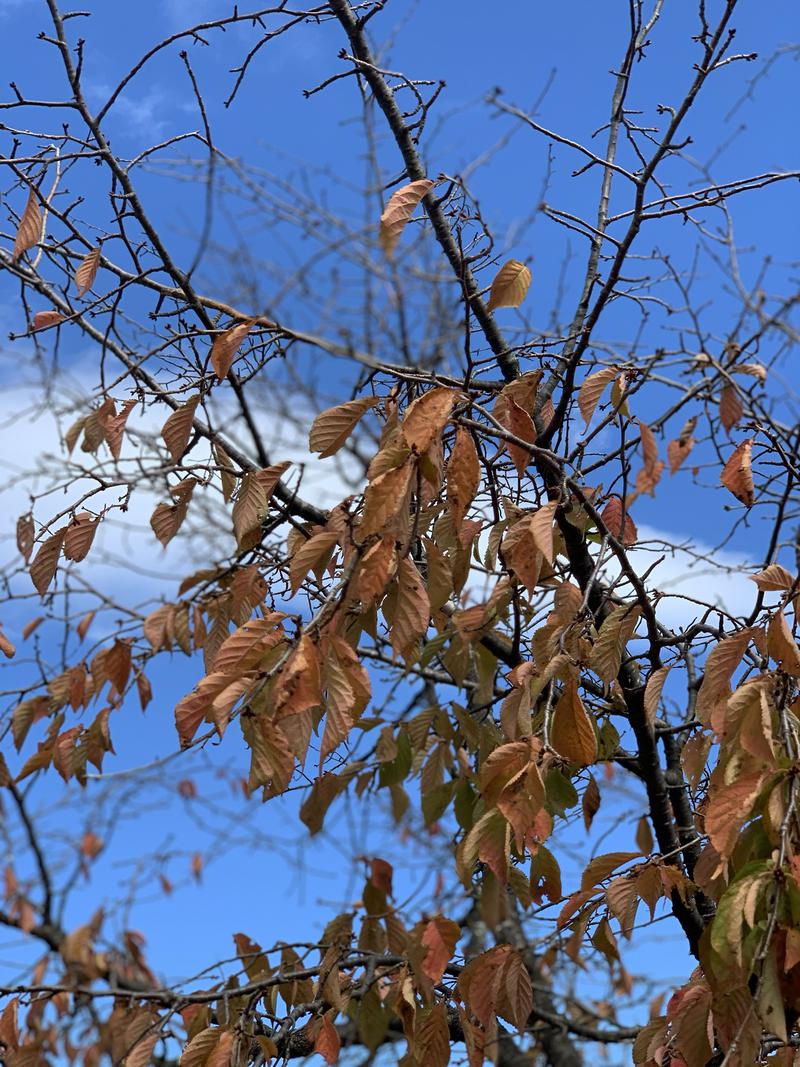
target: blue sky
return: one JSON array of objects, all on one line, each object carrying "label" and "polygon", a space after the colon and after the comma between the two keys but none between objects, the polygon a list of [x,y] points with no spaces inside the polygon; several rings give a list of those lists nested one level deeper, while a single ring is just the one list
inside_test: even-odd
[{"label": "blue sky", "polygon": [[[216,797],[238,813],[233,824],[207,809],[201,818],[218,827],[231,850],[207,866],[202,883],[165,896],[150,868],[142,875],[151,885],[129,919],[148,934],[153,967],[170,976],[190,973],[231,949],[230,934],[241,929],[264,944],[314,932],[338,905],[361,892],[332,837],[310,844],[289,827],[296,805],[293,797],[261,807],[236,800],[224,775],[242,766],[235,728],[219,747],[168,763],[143,782],[148,808],[98,861],[94,881],[73,901],[76,916],[104,890],[112,898],[140,855],[157,843],[176,855],[163,870],[177,884],[187,876],[190,855],[206,846],[191,805],[177,797],[176,782],[197,775],[202,802]],[[527,109],[541,96],[537,121],[585,144],[607,118],[612,71],[621,61],[629,6],[620,0],[550,4],[511,0],[492,7],[465,0],[392,1],[372,25],[379,41],[397,31],[387,65],[419,77],[442,78],[447,84],[429,126],[424,152],[430,174],[457,173],[514,130],[514,119],[492,113],[482,101],[497,86],[505,101]],[[356,226],[365,220],[358,189],[365,168],[355,83],[347,78],[306,100],[302,93],[343,68],[336,55],[344,43],[336,25],[300,26],[262,50],[231,107],[223,105],[234,83],[231,73],[257,38],[249,27],[209,35],[212,47],[190,44],[189,57],[205,96],[216,145],[223,151],[301,188],[305,181]],[[763,60],[800,36],[796,2],[775,0],[768,6],[744,0],[736,16],[736,52],[758,52],[762,60],[729,66],[712,78],[686,127],[694,142],[685,150],[722,182],[762,171],[800,169],[800,151],[793,127],[797,87],[797,53],[787,55],[744,97]],[[536,327],[545,330],[563,276],[566,307],[573,301],[587,252],[580,241],[535,211],[552,167],[544,198],[555,208],[586,215],[596,198],[597,174],[570,177],[582,160],[568,149],[556,146],[548,163],[549,139],[519,127],[496,156],[471,172],[469,181],[503,253],[529,261],[535,277],[527,308]],[[99,108],[117,80],[155,41],[191,23],[229,11],[228,3],[146,0],[135,5],[86,0],[91,15],[68,24],[86,39],[85,80],[91,103]],[[110,114],[109,125],[117,152],[130,158],[154,141],[200,125],[178,41],[165,50],[133,80]],[[741,196],[733,204],[742,275],[750,282],[769,255],[768,289],[785,290],[797,275],[797,182]],[[664,123],[656,109],[680,102],[698,53],[694,4],[668,4],[628,100],[650,124]],[[59,99],[66,90],[51,46],[35,38],[48,22],[43,0],[0,0],[0,29],[6,42],[4,74],[30,96]],[[131,768],[174,751],[171,702],[192,686],[195,665],[177,658],[154,687],[159,695],[145,716],[128,708],[111,725],[118,753],[106,770]],[[254,261],[269,261],[257,293],[265,308],[274,306],[282,270],[289,274],[306,254],[305,245],[279,228],[269,231],[241,206],[216,213],[214,236],[221,243],[241,240]],[[142,196],[180,261],[191,259],[203,208],[202,190],[153,172],[142,175]],[[686,477],[666,482],[657,499],[637,502],[638,524],[710,544],[717,534],[715,511],[698,509],[691,481]],[[702,255],[697,268],[708,299],[701,315],[714,344],[726,337],[737,303],[710,257]],[[680,270],[693,261],[696,233],[675,219],[641,235],[636,251],[667,250]],[[371,828],[349,823],[346,849],[399,852],[381,815],[373,812]],[[674,318],[655,307],[637,350],[645,354],[674,341]],[[203,291],[225,297],[236,262],[213,259],[199,268]],[[27,372],[19,376],[20,343],[0,352],[11,407],[24,392]],[[623,305],[612,311],[600,332],[607,340],[626,341],[633,321]],[[8,329],[18,328],[17,291],[0,277],[0,313]],[[310,319],[311,311],[289,290],[277,309],[294,323]],[[686,160],[669,164],[665,172],[681,189],[696,178]],[[343,390],[337,365],[318,364],[325,389],[332,397]],[[93,356],[78,342],[66,341],[66,358],[82,369]],[[79,190],[87,196],[86,218],[93,218],[93,175],[84,170]],[[27,948],[0,948],[0,971],[27,955]],[[385,142],[379,152],[387,174],[397,173],[397,151]],[[751,552],[750,536],[745,529],[729,547],[736,559]],[[108,784],[95,783],[68,814],[70,821]],[[61,792],[56,782],[41,787],[41,805],[57,804]],[[665,972],[684,968],[683,956],[663,954]],[[57,806],[48,816],[55,838],[66,809]],[[626,803],[600,815],[612,826]],[[608,839],[629,846],[627,828]],[[403,878],[412,887],[418,874],[413,865]],[[617,211],[629,206],[628,194],[621,191]],[[297,876],[298,857],[309,870]],[[125,802],[139,804],[140,791]]]}]

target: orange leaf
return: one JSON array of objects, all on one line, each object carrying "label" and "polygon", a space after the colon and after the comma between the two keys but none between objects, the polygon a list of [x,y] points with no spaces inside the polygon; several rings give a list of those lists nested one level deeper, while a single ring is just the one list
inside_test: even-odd
[{"label": "orange leaf", "polygon": [[313,422],[309,437],[309,447],[312,452],[318,452],[321,458],[326,458],[336,453],[346,441],[363,415],[380,401],[375,396],[353,400],[333,407],[317,415]]},{"label": "orange leaf", "polygon": [[64,321],[65,316],[55,310],[46,310],[35,313],[33,317],[31,328],[31,332],[33,332],[50,327]]},{"label": "orange leaf", "polygon": [[341,1044],[339,1035],[334,1025],[332,1016],[335,1012],[331,1009],[323,1015],[315,1037],[314,1046],[315,1051],[324,1059],[327,1064],[335,1064],[339,1057]]},{"label": "orange leaf", "polygon": [[600,516],[603,523],[613,537],[627,547],[635,543],[638,539],[638,532],[634,523],[629,514],[625,511],[623,523],[623,503],[620,497],[614,496],[609,499]]},{"label": "orange leaf", "polygon": [[433,441],[441,432],[447,422],[458,395],[454,390],[444,387],[437,387],[428,391],[414,401],[406,411],[402,424],[403,436],[410,449],[418,455],[425,453]]},{"label": "orange leaf", "polygon": [[599,401],[606,387],[618,377],[619,371],[614,366],[602,369],[587,377],[582,383],[578,395],[578,406],[586,424],[590,422]]},{"label": "orange leaf", "polygon": [[446,968],[450,961],[461,934],[461,929],[458,924],[441,916],[438,916],[427,923],[421,939],[421,944],[427,951],[421,966],[422,973],[435,984],[440,981]]},{"label": "orange leaf", "polygon": [[724,428],[729,433],[741,419],[743,414],[743,406],[735,386],[727,382],[722,389],[719,404],[719,415]]}]

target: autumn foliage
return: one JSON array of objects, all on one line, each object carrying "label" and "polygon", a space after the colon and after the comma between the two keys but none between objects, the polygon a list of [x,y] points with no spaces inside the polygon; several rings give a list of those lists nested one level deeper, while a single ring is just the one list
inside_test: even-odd
[{"label": "autumn foliage", "polygon": [[[633,279],[648,232],[677,213],[704,238],[705,211],[767,184],[760,173],[695,194],[661,184],[662,165],[678,158],[688,113],[709,82],[740,70],[730,45],[736,2],[702,5],[694,58],[677,77],[685,103],[660,111],[646,137],[624,100],[661,5],[635,5],[602,149],[555,140],[591,171],[595,210],[576,225],[584,245],[574,307],[551,330],[529,308],[541,271],[525,243],[496,247],[456,163],[426,148],[424,124],[440,90],[389,71],[372,44],[383,5],[332,0],[300,18],[283,4],[256,17],[235,10],[162,47],[176,49],[234,24],[270,44],[268,25],[303,35],[320,19],[340,32],[344,74],[390,137],[380,195],[354,263],[372,287],[369,330],[347,317],[347,287],[321,294],[349,326],[315,333],[222,282],[208,297],[137,193],[138,163],[121,158],[83,85],[73,20],[48,0],[51,58],[67,81],[72,127],[51,144],[29,131],[10,160],[2,267],[23,293],[16,343],[34,345],[38,359],[82,339],[103,362],[62,431],[58,502],[29,477],[31,506],[16,521],[16,553],[6,569],[0,648],[8,659],[0,785],[35,874],[20,879],[9,853],[0,923],[40,946],[37,965],[3,989],[0,1043],[8,1067],[63,1063],[232,1067],[300,1059],[424,1067],[632,1062],[648,1067],[793,1063],[800,1036],[800,649],[797,642],[797,428],[777,364],[796,343],[792,296],[744,292],[723,338],[702,330],[702,305],[665,251],[645,281]],[[386,851],[353,858],[363,875],[359,899],[298,945],[286,943],[278,922],[259,944],[252,915],[227,909],[233,956],[191,982],[167,982],[151,968],[142,936],[128,929],[113,942],[100,907],[69,928],[52,902],[59,877],[28,808],[39,784],[55,776],[92,794],[109,771],[115,721],[151,707],[170,718],[169,769],[186,804],[199,795],[193,779],[174,768],[224,738],[236,785],[267,824],[277,797],[296,797],[305,850],[343,825],[343,811],[378,806],[388,820]],[[93,560],[110,551],[124,570],[128,508],[147,501],[147,559],[183,560],[143,610],[116,597],[110,568],[94,578]],[[660,568],[667,558],[735,571],[753,590],[731,610],[709,583],[675,587]],[[649,988],[626,956],[657,922],[672,944],[679,984]],[[675,289],[669,311],[681,335],[652,350],[639,344],[658,284]],[[421,857],[437,884],[423,900],[400,888],[401,843]],[[263,413],[302,432],[301,455],[272,455]],[[74,843],[85,877],[106,844],[95,826]],[[605,320],[623,300],[637,318],[628,343]],[[535,121],[494,96],[496,115],[542,132]],[[109,181],[105,196],[75,168],[82,156]],[[682,538],[702,511],[708,551]],[[726,277],[736,277],[734,239],[719,238]],[[204,126],[203,150],[241,177]],[[315,471],[340,492],[337,501],[306,488]],[[165,669],[173,670],[184,692],[165,699]],[[725,553],[746,530],[746,558]],[[77,213],[59,183],[88,201]],[[201,880],[204,860],[194,854],[190,877]]]}]

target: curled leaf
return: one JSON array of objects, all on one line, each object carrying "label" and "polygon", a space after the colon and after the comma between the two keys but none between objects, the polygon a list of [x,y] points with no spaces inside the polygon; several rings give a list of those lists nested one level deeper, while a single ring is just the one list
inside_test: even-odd
[{"label": "curled leaf", "polygon": [[755,502],[755,498],[751,459],[753,439],[748,437],[737,447],[727,462],[721,474],[721,484],[726,488],[742,503],[749,508]]}]

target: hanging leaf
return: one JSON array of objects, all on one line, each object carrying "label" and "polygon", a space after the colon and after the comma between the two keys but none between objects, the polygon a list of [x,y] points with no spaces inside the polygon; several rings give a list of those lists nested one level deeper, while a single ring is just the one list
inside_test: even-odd
[{"label": "hanging leaf", "polygon": [[578,395],[578,407],[587,426],[591,420],[598,403],[607,386],[619,376],[619,368],[609,367],[600,370],[587,377],[582,383]]},{"label": "hanging leaf", "polygon": [[693,432],[697,422],[697,417],[693,415],[684,425],[678,438],[668,444],[667,453],[671,476],[678,470],[694,447],[695,443]]},{"label": "hanging leaf", "polygon": [[105,440],[114,459],[118,460],[120,456],[123,434],[130,413],[137,403],[134,399],[128,399],[118,414],[109,414],[105,419],[103,425]]},{"label": "hanging leaf", "polygon": [[726,463],[721,475],[721,484],[726,488],[742,503],[749,507],[755,503],[755,497],[751,461],[753,438],[749,438],[740,443]]},{"label": "hanging leaf", "polygon": [[449,417],[458,396],[455,390],[444,387],[437,387],[428,391],[414,401],[406,411],[401,427],[403,436],[409,448],[417,455],[421,455],[427,451],[434,439],[440,435]]},{"label": "hanging leaf", "polygon": [[481,471],[478,453],[472,436],[463,426],[459,426],[456,432],[455,442],[447,466],[447,502],[456,530],[460,527],[480,485]]},{"label": "hanging leaf", "polygon": [[719,405],[719,415],[723,426],[728,433],[736,426],[743,416],[744,410],[736,388],[732,383],[726,383],[721,390]]},{"label": "hanging leaf", "polygon": [[210,355],[212,365],[219,381],[223,381],[227,377],[237,352],[243,341],[254,325],[255,320],[249,320],[235,325],[217,335],[213,342]]},{"label": "hanging leaf", "polygon": [[554,561],[553,526],[555,519],[555,513],[558,507],[558,501],[551,501],[538,509],[530,519],[530,528],[534,543],[539,551],[547,562],[552,565]]},{"label": "hanging leaf", "polygon": [[96,278],[100,261],[101,250],[99,246],[90,251],[81,262],[76,270],[74,279],[77,291],[77,297],[82,298],[92,287]]},{"label": "hanging leaf", "polygon": [[669,667],[661,667],[651,673],[646,684],[644,698],[644,705],[645,711],[648,721],[651,726],[654,724],[658,708],[663,687],[670,669]]},{"label": "hanging leaf", "polygon": [[[9,659],[14,657],[16,651],[15,647],[5,634],[4,634],[0,628],[0,651]],[[23,632],[23,640],[26,636]]]},{"label": "hanging leaf", "polygon": [[597,740],[592,722],[583,705],[575,682],[572,678],[565,686],[554,710],[550,727],[550,742],[555,751],[566,760],[585,766],[594,763],[597,757]]},{"label": "hanging leaf", "polygon": [[43,218],[38,198],[33,188],[30,188],[27,202],[18,228],[12,253],[12,263],[16,261],[22,254],[36,245],[42,237],[43,223]]},{"label": "hanging leaf", "polygon": [[64,540],[66,531],[62,529],[51,536],[42,543],[30,566],[29,572],[33,583],[38,593],[43,596],[54,576]]},{"label": "hanging leaf", "polygon": [[201,397],[195,396],[175,410],[167,419],[162,429],[161,434],[175,464],[179,463],[187,448],[191,434],[195,412]]},{"label": "hanging leaf", "polygon": [[630,514],[625,511],[623,519],[623,503],[620,497],[614,496],[609,499],[601,514],[601,520],[611,535],[627,547],[636,543],[638,539],[638,532]]},{"label": "hanging leaf", "polygon": [[77,562],[83,560],[89,552],[100,520],[86,511],[74,515],[66,529],[64,539],[64,558]]},{"label": "hanging leaf", "polygon": [[361,418],[366,412],[380,402],[378,397],[367,397],[350,401],[333,407],[321,413],[314,419],[309,436],[309,447],[311,451],[320,453],[320,458],[326,458],[333,455],[342,447]]},{"label": "hanging leaf", "polygon": [[388,257],[392,256],[401,235],[417,206],[423,198],[434,186],[435,182],[429,179],[418,179],[398,189],[391,197],[380,219],[380,228],[379,241],[382,249]]},{"label": "hanging leaf", "polygon": [[16,542],[19,551],[27,563],[29,560],[35,540],[35,527],[32,514],[29,513],[22,516],[17,520],[16,529]]},{"label": "hanging leaf", "polygon": [[531,273],[527,266],[516,260],[510,259],[501,268],[491,284],[489,300],[487,304],[487,310],[493,310],[499,307],[517,307],[521,305],[527,293],[531,283]]}]

